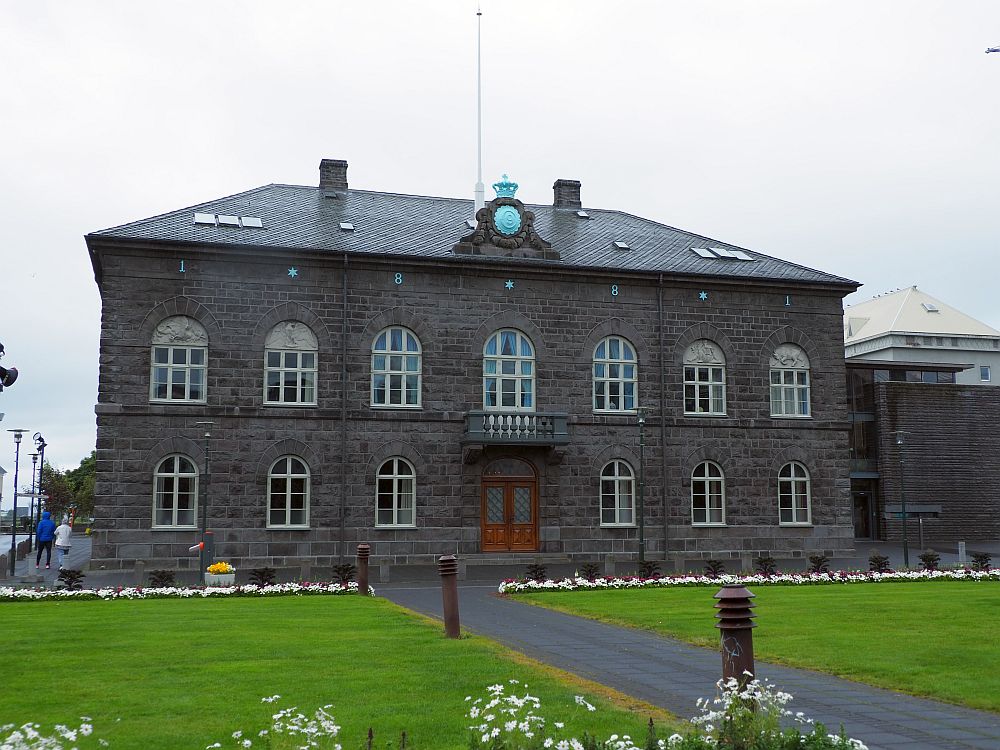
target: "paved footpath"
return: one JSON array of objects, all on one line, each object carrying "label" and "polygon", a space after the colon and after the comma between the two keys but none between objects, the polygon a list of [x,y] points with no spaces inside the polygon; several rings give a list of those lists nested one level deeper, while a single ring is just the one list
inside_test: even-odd
[{"label": "paved footpath", "polygon": [[[496,585],[459,584],[461,626],[504,644],[531,657],[661,707],[683,718],[697,714],[696,699],[714,697],[714,687],[721,674],[721,654],[641,631],[612,626],[495,596]],[[825,724],[833,732],[842,724],[849,735],[865,742],[871,750],[1000,750],[1000,715],[963,708],[870,687],[826,675],[758,662],[758,675],[795,696],[788,707]],[[377,594],[405,607],[440,619],[443,615],[439,582],[427,584],[375,584]],[[997,653],[983,655],[995,663]],[[710,602],[705,617],[713,618]]]}]

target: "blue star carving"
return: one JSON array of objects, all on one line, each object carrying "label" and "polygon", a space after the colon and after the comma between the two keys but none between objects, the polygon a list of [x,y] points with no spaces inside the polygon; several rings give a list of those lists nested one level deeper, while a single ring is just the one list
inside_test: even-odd
[{"label": "blue star carving", "polygon": [[298,269],[294,267],[292,267],[288,269],[288,276],[292,278],[296,278],[298,275]]},{"label": "blue star carving", "polygon": [[505,288],[508,290],[513,290],[514,288],[514,281],[510,279],[508,279],[505,283]]},{"label": "blue star carving", "polygon": [[700,301],[707,301],[708,299],[708,293],[705,291],[701,291],[698,296]]}]

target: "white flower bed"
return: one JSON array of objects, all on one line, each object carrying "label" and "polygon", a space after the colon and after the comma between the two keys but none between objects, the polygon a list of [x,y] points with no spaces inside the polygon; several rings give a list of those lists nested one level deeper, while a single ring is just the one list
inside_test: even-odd
[{"label": "white flower bed", "polygon": [[[120,599],[193,598],[250,597],[320,595],[341,595],[358,593],[358,584],[354,581],[346,585],[330,582],[310,583],[285,583],[262,586],[251,584],[237,586],[209,587],[109,587],[72,591],[65,589],[43,589],[0,587],[0,601],[33,601],[51,599],[115,600]],[[374,597],[374,589],[369,586],[368,594]]]},{"label": "white flower bed", "polygon": [[765,585],[809,585],[898,582],[938,580],[1000,581],[1000,567],[983,571],[967,569],[927,571],[891,571],[883,573],[863,571],[835,571],[828,573],[794,573],[738,575],[728,574],[715,577],[703,575],[681,575],[652,578],[626,577],[601,577],[590,580],[579,576],[556,580],[534,581],[505,580],[499,586],[500,594],[541,591],[563,591],[609,589],[665,588],[680,586]]}]

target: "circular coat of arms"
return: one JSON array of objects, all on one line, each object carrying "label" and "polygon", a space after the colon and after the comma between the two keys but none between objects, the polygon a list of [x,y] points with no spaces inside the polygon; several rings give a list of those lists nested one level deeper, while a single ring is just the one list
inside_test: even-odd
[{"label": "circular coat of arms", "polygon": [[521,217],[519,212],[515,207],[508,205],[500,206],[495,212],[494,217],[494,222],[497,228],[502,234],[507,236],[515,234],[521,229]]}]

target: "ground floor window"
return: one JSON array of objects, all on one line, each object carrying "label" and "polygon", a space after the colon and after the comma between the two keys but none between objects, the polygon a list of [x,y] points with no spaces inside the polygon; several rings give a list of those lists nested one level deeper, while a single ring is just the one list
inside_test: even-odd
[{"label": "ground floor window", "polygon": [[376,526],[415,526],[415,470],[404,458],[392,458],[385,461],[378,470],[376,481]]},{"label": "ground floor window", "polygon": [[802,464],[792,461],[781,468],[778,479],[779,519],[781,524],[807,524],[811,523],[810,502],[810,480],[808,472]]},{"label": "ground floor window", "polygon": [[189,458],[181,455],[171,455],[160,461],[154,472],[154,528],[195,528],[197,518],[198,474],[194,464]]},{"label": "ground floor window", "polygon": [[275,461],[270,470],[268,480],[268,515],[267,524],[269,528],[307,528],[309,523],[309,511],[310,477],[308,468],[302,460],[293,456],[284,456]]},{"label": "ground floor window", "polygon": [[721,467],[713,462],[706,461],[699,464],[692,473],[691,491],[692,497],[692,524],[697,525],[721,525],[725,523],[725,481]]},{"label": "ground floor window", "polygon": [[607,464],[603,469],[601,475],[601,526],[634,526],[634,475],[630,465],[623,461],[616,460]]}]

